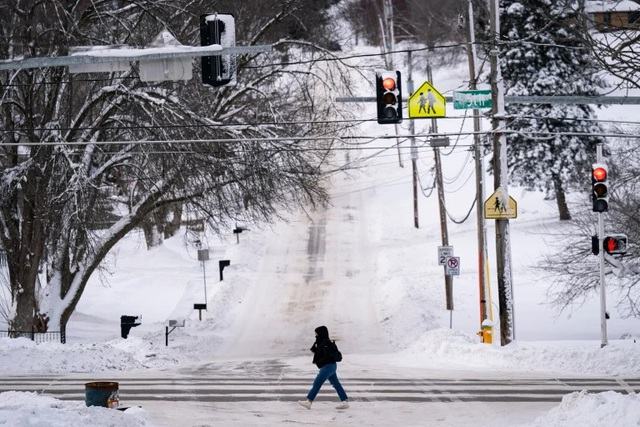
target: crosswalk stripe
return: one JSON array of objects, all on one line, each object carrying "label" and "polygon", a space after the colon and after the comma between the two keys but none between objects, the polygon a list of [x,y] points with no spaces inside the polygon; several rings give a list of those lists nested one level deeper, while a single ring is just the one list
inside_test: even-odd
[{"label": "crosswalk stripe", "polygon": [[[379,401],[432,402],[448,403],[453,402],[556,402],[561,400],[562,396],[573,391],[586,390],[591,393],[612,390],[624,393],[640,392],[640,379],[591,378],[581,379],[577,378],[493,379],[471,379],[341,378],[352,400],[366,402]],[[265,401],[294,401],[305,395],[311,384],[311,378],[291,377],[287,378],[282,376],[277,378],[218,377],[132,378],[114,378],[110,380],[119,382],[119,392],[122,401],[191,401],[214,402]],[[84,401],[85,382],[95,381],[95,378],[43,377],[29,377],[0,378],[0,391],[32,391],[66,400]],[[327,385],[319,394],[319,400],[332,401],[336,399],[334,390]]]}]

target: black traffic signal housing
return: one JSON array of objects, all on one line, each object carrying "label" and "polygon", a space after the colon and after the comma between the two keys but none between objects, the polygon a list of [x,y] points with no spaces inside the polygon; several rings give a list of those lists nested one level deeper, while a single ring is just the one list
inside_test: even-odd
[{"label": "black traffic signal housing", "polygon": [[608,177],[608,167],[604,164],[596,163],[592,165],[592,196],[593,212],[604,212],[608,211],[608,185],[607,181]]},{"label": "black traffic signal housing", "polygon": [[[201,45],[206,46],[216,44],[224,46],[231,46],[235,45],[235,21],[232,15],[205,14],[200,16],[200,31]],[[217,55],[215,56],[205,56],[201,57],[202,78],[203,83],[213,86],[222,86],[231,82],[235,66],[235,57],[229,56]]]},{"label": "black traffic signal housing", "polygon": [[376,72],[376,90],[377,112],[377,122],[380,124],[396,124],[402,122],[402,94],[401,73],[398,71],[390,71],[382,70]]},{"label": "black traffic signal housing", "polygon": [[[604,252],[610,255],[621,255],[627,253],[627,247],[628,239],[625,234],[615,234],[607,236],[603,239],[603,246]],[[592,237],[592,252],[595,256],[599,254],[600,248],[598,236],[594,235]]]},{"label": "black traffic signal housing", "polygon": [[605,252],[610,255],[621,254],[625,254],[627,251],[627,236],[623,234],[616,234],[605,237],[603,241],[603,247]]},{"label": "black traffic signal housing", "polygon": [[599,255],[600,248],[599,247],[599,239],[597,235],[592,235],[591,238],[591,244],[592,254],[595,255]]}]

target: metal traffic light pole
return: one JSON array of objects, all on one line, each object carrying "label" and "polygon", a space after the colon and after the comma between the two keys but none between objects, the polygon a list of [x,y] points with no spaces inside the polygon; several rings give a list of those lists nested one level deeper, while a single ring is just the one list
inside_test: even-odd
[{"label": "metal traffic light pole", "polygon": [[[606,346],[608,344],[607,331],[605,282],[605,271],[604,273],[605,263],[604,254],[605,252],[603,243],[605,238],[604,233],[604,219],[603,212],[598,212],[598,245],[599,249],[598,253],[599,265],[600,302],[601,330],[601,348]],[[603,155],[603,143],[598,143],[596,147],[597,149],[597,163],[601,164],[604,162]]]},{"label": "metal traffic light pole", "polygon": [[[409,120],[409,131],[411,136],[410,140],[411,146],[412,177],[413,187],[413,205],[414,227],[419,228],[418,194],[417,187],[418,183],[417,160],[418,155],[415,143],[415,124],[413,120]],[[414,86],[412,76],[412,55],[411,51],[408,51],[407,61],[408,65],[408,98],[413,94]]]}]

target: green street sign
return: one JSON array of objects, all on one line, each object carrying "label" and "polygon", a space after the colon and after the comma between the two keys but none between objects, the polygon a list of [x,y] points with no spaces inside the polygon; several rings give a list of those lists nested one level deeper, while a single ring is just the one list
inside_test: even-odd
[{"label": "green street sign", "polygon": [[453,95],[454,109],[473,109],[492,108],[491,90],[469,90],[467,91],[454,91]]}]

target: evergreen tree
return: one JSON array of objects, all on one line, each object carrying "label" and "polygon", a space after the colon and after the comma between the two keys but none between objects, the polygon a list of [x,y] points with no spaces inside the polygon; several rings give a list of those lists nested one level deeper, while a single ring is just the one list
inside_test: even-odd
[{"label": "evergreen tree", "polygon": [[[578,25],[582,11],[578,2],[570,0],[501,0],[501,69],[507,95],[596,95],[605,84],[596,74],[595,61],[572,28]],[[565,198],[565,191],[578,183],[584,183],[591,163],[595,160],[595,144],[601,140],[597,137],[562,135],[537,135],[528,132],[556,133],[582,133],[597,132],[601,129],[596,123],[583,120],[594,117],[594,109],[588,105],[512,104],[507,106],[507,113],[521,117],[507,121],[507,129],[525,132],[508,136],[509,144],[508,156],[512,179],[516,183],[528,188],[548,191],[555,193],[561,221],[571,218]]]}]

